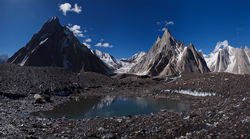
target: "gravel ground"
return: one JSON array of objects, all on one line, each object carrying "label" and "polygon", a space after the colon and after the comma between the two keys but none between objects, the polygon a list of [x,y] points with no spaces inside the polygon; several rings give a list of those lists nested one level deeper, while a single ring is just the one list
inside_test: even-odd
[{"label": "gravel ground", "polygon": [[[109,77],[94,73],[87,73],[77,74],[69,72],[59,68],[21,67],[9,64],[1,64],[0,70],[0,138],[147,138],[214,138],[218,137],[223,138],[250,138],[250,75],[236,75],[225,73],[209,73],[205,74],[185,73],[177,78],[168,77],[168,79],[152,78],[144,76],[140,77],[128,75]],[[140,96],[161,97],[173,100],[189,100],[192,104],[193,110],[178,113],[162,111],[154,114],[120,117],[101,118],[99,117],[87,119],[75,120],[66,118],[56,119],[49,119],[30,116],[29,112],[52,109],[56,105],[64,102],[68,100],[83,96],[89,96],[92,95]],[[186,90],[215,93],[217,95],[203,97],[179,94],[171,90]],[[54,90],[68,90],[73,93],[67,96],[63,96],[49,95],[48,92]],[[34,98],[34,94],[39,94],[42,98],[41,103],[37,103]]]}]

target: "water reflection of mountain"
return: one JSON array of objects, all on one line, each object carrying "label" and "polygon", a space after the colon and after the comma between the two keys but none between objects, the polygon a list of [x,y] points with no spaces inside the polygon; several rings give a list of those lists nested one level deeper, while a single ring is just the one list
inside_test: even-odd
[{"label": "water reflection of mountain", "polygon": [[162,109],[165,109],[170,112],[179,112],[184,111],[192,109],[191,108],[190,102],[186,101],[179,101],[181,100],[177,101],[178,100],[173,101],[161,98],[156,99],[152,98],[145,98],[137,97],[135,98],[136,100],[136,104],[142,107],[151,107],[154,111],[158,111]]},{"label": "water reflection of mountain", "polygon": [[155,99],[153,98],[131,97],[121,97],[109,96],[103,97],[94,96],[90,97],[85,97],[78,100],[72,100],[64,103],[57,106],[52,110],[48,111],[34,113],[31,115],[49,118],[60,118],[64,116],[74,119],[78,119],[95,117],[97,116],[102,117],[123,116],[132,115],[145,114],[154,113],[160,111],[161,109],[165,109],[170,112],[179,112],[189,110],[192,108],[189,102],[181,101],[171,101],[166,99],[160,98]]},{"label": "water reflection of mountain", "polygon": [[102,98],[98,104],[91,109],[93,109],[98,108],[96,109],[101,109],[102,108],[110,105],[115,101],[116,97],[114,96],[107,96],[103,98]]}]

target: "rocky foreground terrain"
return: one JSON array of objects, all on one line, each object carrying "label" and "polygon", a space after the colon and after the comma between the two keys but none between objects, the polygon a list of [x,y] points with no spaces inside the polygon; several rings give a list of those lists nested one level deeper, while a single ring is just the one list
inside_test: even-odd
[{"label": "rocky foreground terrain", "polygon": [[[158,138],[250,138],[250,75],[237,75],[225,73],[208,73],[204,74],[194,73],[184,73],[177,77],[159,78],[153,78],[146,76],[138,76],[126,74],[109,77],[95,73],[73,73],[60,68],[36,67],[22,67],[11,64],[0,64],[0,138],[145,138],[145,137]],[[189,100],[192,104],[192,110],[178,113],[170,112],[163,110],[161,112],[144,115],[104,118],[98,117],[94,118],[77,120],[69,119],[65,117],[60,119],[49,119],[31,116],[31,112],[51,109],[55,106],[68,100],[91,95],[101,96],[105,95],[124,96],[132,96],[163,97],[172,100]],[[175,93],[179,90],[195,90],[201,92],[215,93],[215,96],[194,96]],[[48,93],[55,90],[62,91],[67,91],[71,93],[62,96]],[[33,96],[37,95],[41,97],[38,102]]]}]

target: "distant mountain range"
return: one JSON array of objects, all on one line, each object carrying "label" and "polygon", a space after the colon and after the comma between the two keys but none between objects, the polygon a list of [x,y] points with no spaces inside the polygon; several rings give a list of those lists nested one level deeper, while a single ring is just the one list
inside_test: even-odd
[{"label": "distant mountain range", "polygon": [[206,61],[208,65],[208,66],[212,72],[226,72],[238,74],[250,74],[250,51],[247,47],[247,45],[244,49],[243,47],[239,48],[235,48],[229,45],[227,40],[223,42],[221,42],[217,43],[217,45],[215,49],[212,53],[208,55],[204,55]]},{"label": "distant mountain range", "polygon": [[122,59],[118,60],[114,58],[114,57],[107,53],[102,52],[98,50],[92,50],[92,53],[101,59],[106,65],[107,66],[113,71],[111,72],[118,73],[128,73],[131,68],[135,65],[140,62],[140,60],[144,57],[146,53],[144,52],[139,52],[134,55],[130,58],[126,59]]},{"label": "distant mountain range", "polygon": [[165,31],[162,37],[158,37],[155,43],[148,53],[142,52],[137,53],[130,58],[126,59],[117,59],[107,53],[102,52],[98,50],[90,50],[88,47],[81,43],[67,27],[61,25],[57,17],[53,17],[46,22],[38,33],[34,34],[30,41],[22,48],[15,53],[12,57],[0,56],[0,62],[6,62],[7,58],[9,63],[14,63],[23,66],[44,66],[61,67],[74,72],[96,72],[104,74],[124,73],[128,73],[140,75],[160,76],[177,75],[183,72],[193,72],[204,73],[212,71],[213,72],[228,72],[238,74],[250,74],[250,51],[247,47],[243,48],[234,48],[228,45],[226,41],[218,43],[215,50],[210,55],[204,55],[196,50],[193,44],[185,47],[184,42],[176,41],[168,29]]},{"label": "distant mountain range", "polygon": [[4,54],[0,55],[0,63],[3,63],[7,62],[8,58],[8,55]]}]

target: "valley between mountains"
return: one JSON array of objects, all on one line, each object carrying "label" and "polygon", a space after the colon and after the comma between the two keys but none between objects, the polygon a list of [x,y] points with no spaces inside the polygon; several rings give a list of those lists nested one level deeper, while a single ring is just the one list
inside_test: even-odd
[{"label": "valley between mountains", "polygon": [[[9,58],[4,55],[0,56],[0,138],[128,138],[250,138],[250,51],[247,47],[235,48],[229,45],[227,41],[219,42],[212,53],[206,55],[196,49],[192,42],[187,46],[182,42],[175,39],[169,30],[165,31],[162,36],[157,38],[149,52],[139,52],[127,59],[117,59],[111,55],[97,50],[91,50],[79,41],[67,27],[61,25],[58,17],[53,17],[44,24],[39,32],[34,35],[28,43]],[[75,119],[64,115],[60,116],[60,112],[54,109],[59,107],[64,112],[73,111],[83,105],[89,109],[84,114],[97,109],[96,113],[108,107],[113,109],[124,110],[121,104],[126,102],[132,106],[125,110],[126,114],[117,114],[112,116],[108,113],[93,117]],[[139,105],[141,109],[147,108],[145,113],[137,114],[127,112]],[[160,107],[158,100],[169,102],[166,107]],[[83,97],[86,102],[89,97],[95,98],[88,103],[80,101]],[[144,99],[155,100],[154,103]],[[66,105],[70,105],[70,109],[66,109]],[[52,115],[45,114],[52,111]]]}]

